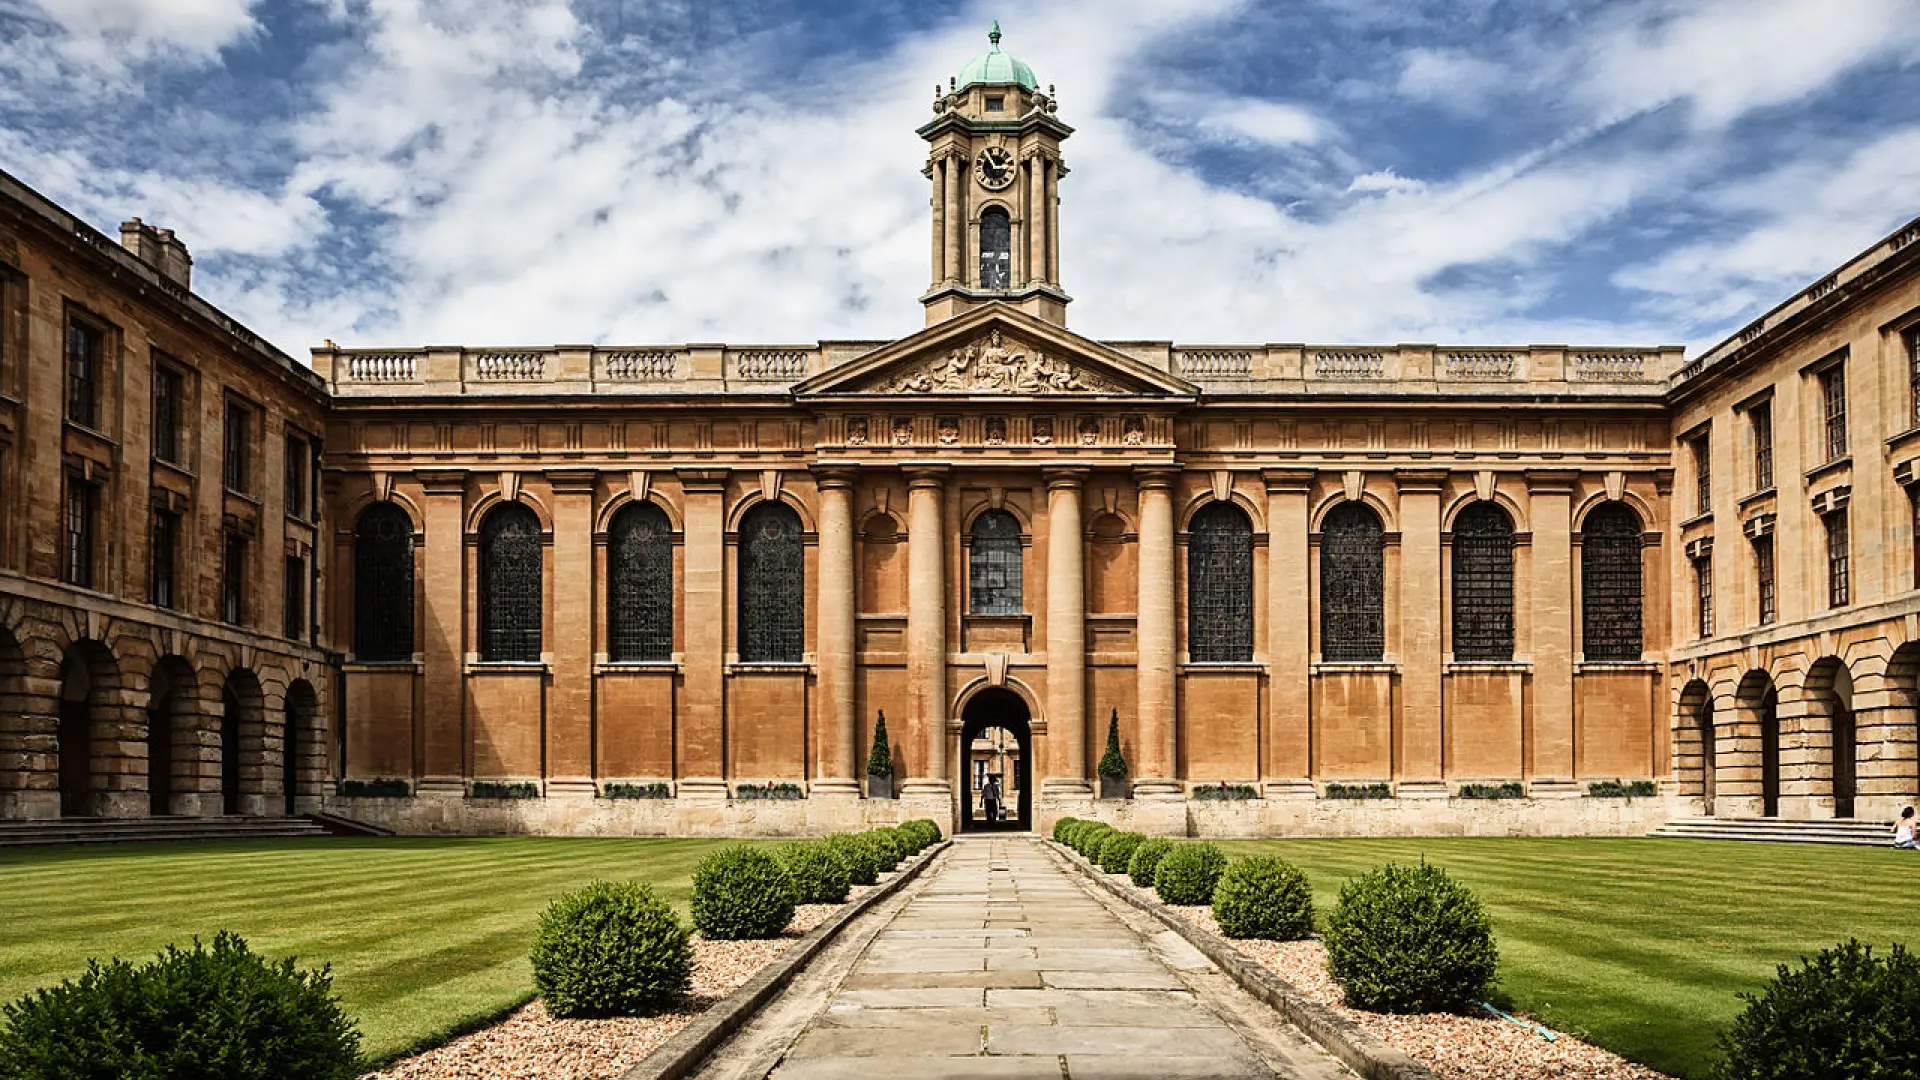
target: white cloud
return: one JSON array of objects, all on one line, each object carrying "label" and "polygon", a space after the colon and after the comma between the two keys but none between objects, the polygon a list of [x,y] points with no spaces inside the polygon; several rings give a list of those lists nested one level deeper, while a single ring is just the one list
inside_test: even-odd
[{"label": "white cloud", "polygon": [[1478,107],[1498,88],[1516,78],[1511,68],[1454,49],[1414,48],[1404,55],[1404,66],[1398,79],[1397,90],[1401,95],[1418,100],[1431,101],[1457,111],[1472,111]]},{"label": "white cloud", "polygon": [[139,59],[168,54],[205,60],[258,28],[251,11],[257,0],[21,0],[34,5],[46,19],[60,27],[66,36],[64,47],[71,56],[103,66],[116,66],[126,58]]},{"label": "white cloud", "polygon": [[1394,169],[1385,169],[1362,174],[1354,177],[1346,189],[1350,194],[1403,194],[1418,193],[1426,189],[1426,182],[1401,176]]}]

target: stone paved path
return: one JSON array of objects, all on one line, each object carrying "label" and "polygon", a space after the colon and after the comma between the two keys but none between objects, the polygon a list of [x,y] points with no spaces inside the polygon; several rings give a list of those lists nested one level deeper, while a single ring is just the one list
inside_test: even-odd
[{"label": "stone paved path", "polygon": [[1044,1077],[1048,1080],[1158,1080],[1296,1077],[1319,1079],[1347,1075],[1337,1063],[1236,987],[1186,942],[1128,909],[1102,902],[1030,837],[959,840],[860,954],[779,1058],[733,1075],[771,1076],[773,1080]]}]

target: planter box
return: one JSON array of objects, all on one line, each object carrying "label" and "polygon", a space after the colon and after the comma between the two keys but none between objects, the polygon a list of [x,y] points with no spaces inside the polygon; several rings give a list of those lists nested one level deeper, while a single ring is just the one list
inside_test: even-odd
[{"label": "planter box", "polygon": [[866,797],[872,799],[894,799],[893,780],[892,775],[877,775],[869,774],[866,778]]},{"label": "planter box", "polygon": [[1099,799],[1104,800],[1124,800],[1128,798],[1128,780],[1124,777],[1111,777],[1103,775],[1099,777]]}]

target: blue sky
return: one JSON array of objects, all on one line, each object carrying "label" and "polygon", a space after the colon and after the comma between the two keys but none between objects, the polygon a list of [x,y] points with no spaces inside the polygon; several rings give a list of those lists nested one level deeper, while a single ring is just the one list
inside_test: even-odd
[{"label": "blue sky", "polygon": [[0,165],[106,230],[132,214],[178,230],[196,255],[196,288],[297,356],[325,337],[350,345],[817,340],[894,337],[917,329],[927,273],[927,193],[916,126],[928,117],[933,88],[983,47],[987,23],[1000,18],[1007,48],[1059,89],[1060,116],[1075,127],[1062,194],[1063,268],[1074,328],[1097,337],[1213,342],[1684,343],[1697,351],[1920,212],[1920,10],[1914,0],[1287,0],[1029,0],[1028,4],[762,0],[0,0]]}]

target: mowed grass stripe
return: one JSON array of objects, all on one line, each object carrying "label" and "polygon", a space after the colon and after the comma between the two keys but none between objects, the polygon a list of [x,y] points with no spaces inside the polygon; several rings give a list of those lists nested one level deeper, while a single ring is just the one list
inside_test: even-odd
[{"label": "mowed grass stripe", "polygon": [[1368,838],[1355,840],[1278,840],[1223,843],[1231,854],[1259,851],[1286,857],[1306,870],[1322,912],[1332,908],[1344,879],[1383,863],[1426,860],[1443,866],[1478,893],[1491,911],[1501,947],[1500,989],[1520,1007],[1635,1059],[1680,1076],[1704,1076],[1716,1053],[1716,1037],[1741,1007],[1737,993],[1758,990],[1777,966],[1853,936],[1881,947],[1895,939],[1918,945],[1920,920],[1901,916],[1920,889],[1920,860],[1890,850],[1703,841]]},{"label": "mowed grass stripe", "polygon": [[644,880],[684,913],[689,900],[691,872],[698,860],[723,841],[500,838],[257,841],[0,851],[0,1000],[83,972],[88,957],[144,959],[165,945],[232,928],[270,956],[298,955],[303,964],[331,963],[336,989],[361,1025],[370,1052],[384,1056],[434,1040],[527,1001],[532,987],[526,955],[540,912],[553,897],[595,878]]}]

